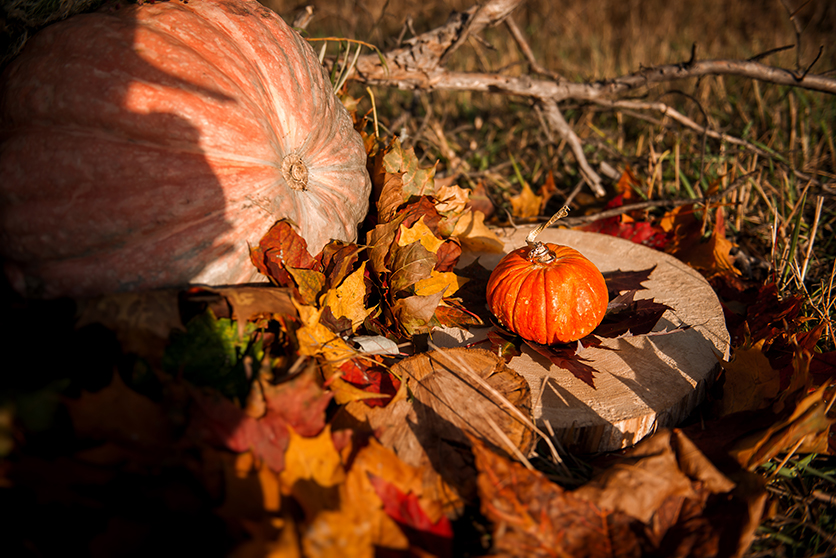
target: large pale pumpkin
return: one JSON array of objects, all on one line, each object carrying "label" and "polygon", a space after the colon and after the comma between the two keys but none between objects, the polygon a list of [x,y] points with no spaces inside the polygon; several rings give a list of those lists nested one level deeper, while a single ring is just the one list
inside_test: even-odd
[{"label": "large pale pumpkin", "polygon": [[192,0],[128,6],[106,5],[96,13],[80,15],[50,26],[35,35],[3,75],[0,96],[0,239],[8,277],[17,290],[40,296],[93,295],[108,291],[139,289],[195,283],[224,284],[243,282],[257,277],[247,253],[276,220],[285,217],[294,221],[314,254],[331,239],[354,240],[358,223],[366,215],[370,187],[363,144],[310,46],[274,13],[252,0]]}]

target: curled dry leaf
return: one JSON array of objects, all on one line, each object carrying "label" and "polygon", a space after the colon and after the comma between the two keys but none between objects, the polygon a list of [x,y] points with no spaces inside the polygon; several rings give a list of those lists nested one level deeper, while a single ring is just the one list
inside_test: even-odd
[{"label": "curled dry leaf", "polygon": [[482,442],[473,439],[473,449],[478,476],[477,481],[482,513],[493,523],[494,550],[509,556],[541,557],[568,556],[579,558],[637,557],[641,555],[640,540],[631,529],[632,520],[623,513],[608,511],[587,500],[576,496],[553,483],[542,472],[530,470],[491,451]]},{"label": "curled dry leaf", "polygon": [[789,451],[797,445],[796,452],[827,452],[827,437],[831,426],[836,423],[836,419],[828,417],[826,413],[828,405],[824,398],[827,385],[825,384],[799,401],[791,414],[783,419],[772,423],[767,428],[738,440],[729,453],[745,468],[752,470],[781,453]]},{"label": "curled dry leaf", "polygon": [[284,219],[277,222],[259,241],[259,245],[250,249],[250,255],[252,262],[260,272],[281,286],[287,287],[292,286],[292,279],[285,268],[289,267],[299,269],[315,269],[317,263],[308,251],[306,241],[296,231],[291,221]]},{"label": "curled dry leaf", "polygon": [[762,515],[766,494],[762,486],[744,471],[738,471],[736,483],[717,469],[682,431],[662,430],[641,442],[622,456],[610,461],[601,474],[573,492],[576,497],[586,500],[601,508],[615,510],[642,522],[643,545],[646,553],[661,556],[741,556],[749,544]]},{"label": "curled dry leaf", "polygon": [[[444,503],[447,510],[453,512],[460,508],[463,499],[470,500],[476,495],[472,456],[467,435],[475,436],[508,453],[528,455],[533,443],[532,433],[508,406],[512,405],[530,421],[530,391],[527,382],[504,364],[502,360],[485,350],[459,348],[433,351],[407,358],[392,368],[393,373],[403,380],[399,391],[385,408],[371,408],[359,402],[348,403],[337,420],[355,424],[366,422],[385,446],[391,448],[403,461],[424,471],[423,477],[424,489]],[[473,376],[480,378],[491,390]],[[407,390],[413,397],[407,398]]]}]

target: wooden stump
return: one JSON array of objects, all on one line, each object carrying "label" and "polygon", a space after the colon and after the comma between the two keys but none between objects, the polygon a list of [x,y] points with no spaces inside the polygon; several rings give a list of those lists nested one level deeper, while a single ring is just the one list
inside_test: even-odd
[{"label": "wooden stump", "polygon": [[[704,397],[706,388],[716,377],[720,358],[728,357],[729,339],[721,306],[713,290],[705,279],[689,266],[668,255],[628,241],[610,236],[564,229],[547,229],[537,239],[541,241],[567,245],[578,250],[597,265],[601,271],[638,271],[656,267],[635,299],[650,298],[670,306],[654,330],[673,329],[684,323],[691,328],[664,335],[606,339],[601,348],[587,348],[580,354],[595,368],[594,389],[527,347],[521,356],[513,358],[508,365],[527,380],[531,388],[534,419],[547,432],[550,426],[557,439],[575,452],[588,453],[617,450],[634,444],[658,428],[672,426],[682,421]],[[485,339],[488,328],[475,328],[470,331],[447,329],[433,333],[433,343],[443,347],[457,346]],[[523,246],[530,227],[504,230],[505,253]],[[460,265],[465,266],[477,257],[483,266],[492,270],[504,254],[471,254],[463,255]]]}]

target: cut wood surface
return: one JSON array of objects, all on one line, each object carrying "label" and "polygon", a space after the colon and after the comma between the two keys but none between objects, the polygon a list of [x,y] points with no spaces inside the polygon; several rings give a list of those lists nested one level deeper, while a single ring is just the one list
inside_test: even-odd
[{"label": "cut wood surface", "polygon": [[[704,397],[706,389],[713,381],[719,368],[719,359],[728,357],[729,339],[720,302],[706,280],[692,268],[671,256],[631,242],[610,236],[565,229],[549,229],[542,232],[537,240],[567,245],[578,250],[597,265],[602,272],[645,270],[656,266],[635,299],[651,298],[670,307],[653,331],[672,330],[681,325],[691,327],[667,334],[606,339],[600,348],[584,348],[580,356],[596,369],[593,388],[527,347],[508,364],[526,379],[531,387],[533,416],[545,432],[552,428],[556,438],[573,450],[584,453],[610,451],[633,445],[658,428],[672,426],[682,421]],[[447,347],[472,343],[485,338],[489,329],[476,327],[470,331],[446,329],[433,334],[433,344]],[[502,230],[506,253],[524,245],[530,227]],[[483,266],[492,270],[504,254],[472,254],[464,254],[460,265],[465,266],[477,257]]]}]

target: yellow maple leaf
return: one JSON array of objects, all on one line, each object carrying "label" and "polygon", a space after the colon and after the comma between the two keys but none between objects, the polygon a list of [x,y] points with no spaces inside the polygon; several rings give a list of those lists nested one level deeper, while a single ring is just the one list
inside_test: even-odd
[{"label": "yellow maple leaf", "polygon": [[339,404],[343,405],[353,401],[357,401],[367,399],[377,399],[391,397],[387,394],[368,392],[363,390],[339,378],[335,378],[330,382],[329,387],[334,396],[335,401]]},{"label": "yellow maple leaf", "polygon": [[401,224],[400,229],[400,234],[397,242],[399,247],[404,247],[417,241],[420,241],[424,248],[431,253],[437,253],[437,250],[444,241],[436,236],[427,226],[424,221],[423,215],[413,226],[408,228]]},{"label": "yellow maple leaf", "polygon": [[444,290],[444,296],[447,297],[451,296],[462,286],[470,280],[468,278],[459,276],[452,272],[441,272],[433,270],[430,277],[418,281],[415,285],[415,295],[423,296],[435,294]]},{"label": "yellow maple leaf", "polygon": [[356,355],[353,349],[346,344],[342,338],[320,322],[323,309],[301,304],[293,300],[299,314],[300,319],[303,325],[297,330],[296,334],[299,344],[299,355],[310,356],[322,355],[326,360],[336,363],[346,361]]},{"label": "yellow maple leaf", "polygon": [[503,242],[484,223],[485,215],[481,211],[473,210],[462,215],[457,222],[452,235],[456,237],[461,241],[463,249],[474,252],[501,253],[504,247]]},{"label": "yellow maple leaf", "polygon": [[285,456],[285,467],[279,476],[283,494],[292,496],[304,509],[306,517],[313,517],[323,509],[333,508],[337,506],[339,499],[339,485],[345,481],[346,476],[341,457],[334,445],[331,433],[330,425],[326,425],[319,435],[312,437],[303,437],[289,427],[289,441]]},{"label": "yellow maple leaf", "polygon": [[337,288],[328,290],[321,301],[321,306],[329,306],[332,312],[336,318],[344,317],[352,321],[352,332],[356,330],[373,310],[365,307],[364,299],[366,294],[365,275],[366,262],[364,261],[359,268],[343,280]]},{"label": "yellow maple leaf", "polygon": [[527,182],[523,182],[523,186],[519,194],[510,198],[510,202],[512,206],[512,210],[514,215],[521,218],[528,218],[538,216],[543,201],[542,197],[535,194]]}]

